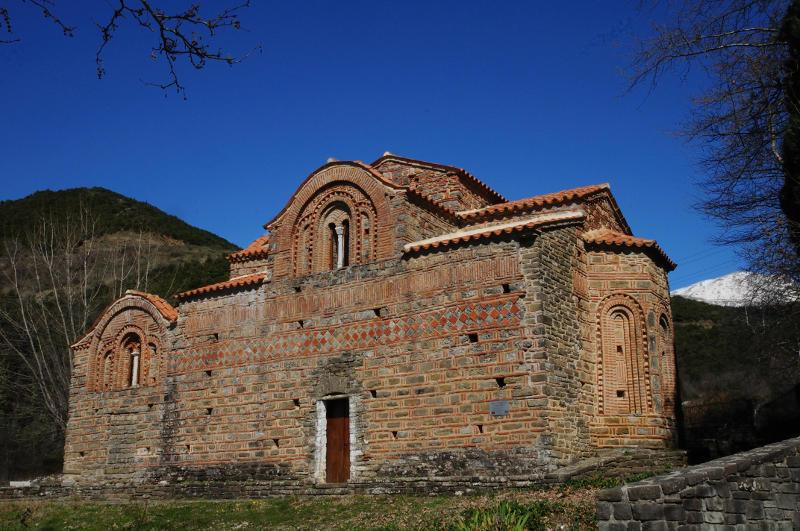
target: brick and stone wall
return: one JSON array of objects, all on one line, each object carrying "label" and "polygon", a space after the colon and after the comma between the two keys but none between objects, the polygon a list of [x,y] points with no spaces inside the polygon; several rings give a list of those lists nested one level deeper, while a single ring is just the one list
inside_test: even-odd
[{"label": "brick and stone wall", "polygon": [[664,475],[600,492],[598,505],[599,529],[604,530],[659,529],[701,530],[706,529],[760,529],[793,530],[800,529],[800,437],[788,440],[683,469]]},{"label": "brick and stone wall", "polygon": [[[259,482],[273,484],[276,491],[309,489],[326,482],[326,409],[332,400],[349,400],[347,451],[350,485],[371,489],[460,488],[493,485],[531,485],[557,476],[561,470],[591,462],[609,451],[635,460],[641,451],[671,453],[674,431],[674,361],[666,270],[639,249],[613,249],[587,245],[582,234],[598,225],[628,230],[605,187],[584,211],[573,194],[562,205],[548,199],[541,213],[509,209],[489,225],[464,226],[463,218],[405,188],[414,178],[436,180],[439,192],[464,207],[482,206],[502,198],[471,177],[452,168],[396,161],[381,166],[387,175],[359,162],[328,163],[305,180],[284,210],[269,225],[270,233],[231,257],[232,280],[181,294],[178,310],[148,294],[130,294],[112,305],[88,335],[76,345],[65,456],[66,478],[84,484],[150,484],[201,481]],[[344,227],[348,228],[349,263],[332,267],[331,226]],[[133,352],[138,355],[141,382],[132,382]],[[620,314],[626,319],[624,328],[608,320]],[[115,363],[103,362],[108,351]]]}]

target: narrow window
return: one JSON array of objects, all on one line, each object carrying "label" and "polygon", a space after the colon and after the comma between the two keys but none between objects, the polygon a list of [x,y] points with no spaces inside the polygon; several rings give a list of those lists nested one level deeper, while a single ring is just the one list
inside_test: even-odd
[{"label": "narrow window", "polygon": [[329,225],[330,237],[329,235],[328,257],[328,268],[330,269],[339,268],[339,231],[337,227],[333,222]]},{"label": "narrow window", "polygon": [[342,222],[342,234],[341,238],[342,244],[342,267],[346,267],[350,265],[349,259],[350,237],[350,228],[348,219]]},{"label": "narrow window", "polygon": [[131,376],[130,383],[130,387],[137,387],[139,384],[140,354],[138,348],[134,348],[130,353],[130,361],[131,365],[130,372]]}]

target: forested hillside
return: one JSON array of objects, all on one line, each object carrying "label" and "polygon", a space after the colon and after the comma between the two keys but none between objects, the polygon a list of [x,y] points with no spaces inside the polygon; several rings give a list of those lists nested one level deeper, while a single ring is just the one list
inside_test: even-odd
[{"label": "forested hillside", "polygon": [[0,240],[26,233],[37,219],[43,216],[52,216],[58,218],[77,217],[82,207],[88,208],[96,220],[96,236],[128,232],[149,232],[187,244],[230,252],[236,250],[236,246],[224,239],[208,231],[194,227],[175,216],[166,213],[148,203],[135,200],[104,188],[78,188],[55,191],[46,190],[36,192],[21,199],[0,201]]},{"label": "forested hillside", "polygon": [[689,451],[690,460],[699,462],[800,434],[800,323],[795,308],[790,306],[766,307],[725,307],[673,296],[672,305],[675,328],[675,341],[681,398],[683,402],[684,447]]},{"label": "forested hillside", "polygon": [[[0,480],[60,471],[64,428],[54,421],[54,409],[65,409],[44,392],[65,391],[66,376],[42,380],[34,374],[24,359],[42,355],[42,348],[30,346],[30,335],[22,325],[23,318],[54,331],[48,363],[68,369],[68,345],[109,302],[129,289],[149,291],[170,299],[174,293],[226,279],[228,275],[227,254],[238,249],[235,245],[208,231],[197,228],[150,205],[102,188],[79,188],[60,191],[41,191],[18,200],[0,202],[0,385]],[[65,311],[79,318],[71,331],[65,331],[50,319]],[[73,295],[77,286],[81,293],[71,302],[64,303],[64,295]]]}]

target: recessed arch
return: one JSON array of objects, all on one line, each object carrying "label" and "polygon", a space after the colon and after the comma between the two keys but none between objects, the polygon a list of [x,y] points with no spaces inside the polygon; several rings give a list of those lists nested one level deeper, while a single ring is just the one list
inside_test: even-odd
[{"label": "recessed arch", "polygon": [[653,404],[651,391],[649,359],[646,335],[644,313],[638,302],[631,296],[624,294],[614,294],[607,297],[598,305],[597,320],[597,339],[598,351],[597,364],[598,414],[603,415],[628,414],[647,414],[652,412]]},{"label": "recessed arch", "polygon": [[166,374],[165,365],[164,339],[174,321],[169,321],[162,310],[168,311],[166,315],[177,317],[177,312],[171,314],[168,310],[172,308],[159,308],[149,298],[134,294],[129,294],[110,305],[100,316],[89,333],[72,348],[79,349],[88,349],[89,367],[87,373],[87,389],[98,392],[109,391],[156,385],[161,382]]},{"label": "recessed arch", "polygon": [[330,203],[339,202],[347,206],[351,216],[349,220],[350,242],[348,249],[352,263],[363,263],[373,260],[389,258],[392,252],[392,235],[391,211],[387,195],[401,188],[387,180],[376,171],[356,162],[330,163],[311,174],[298,189],[278,216],[266,226],[273,234],[275,248],[274,277],[279,278],[291,275],[299,275],[322,270],[323,256],[318,248],[320,241],[317,223],[321,213]]}]

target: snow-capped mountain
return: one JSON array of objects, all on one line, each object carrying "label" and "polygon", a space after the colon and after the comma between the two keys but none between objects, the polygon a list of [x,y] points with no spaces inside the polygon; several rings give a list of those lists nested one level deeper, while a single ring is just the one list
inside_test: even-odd
[{"label": "snow-capped mountain", "polygon": [[[701,281],[686,287],[672,291],[671,294],[712,304],[727,306],[737,306],[756,305],[774,298],[786,300],[790,296],[785,292],[794,290],[789,290],[789,285],[766,276],[753,273],[740,271],[727,274],[720,277]],[[773,295],[765,295],[764,291],[770,291]]]}]

